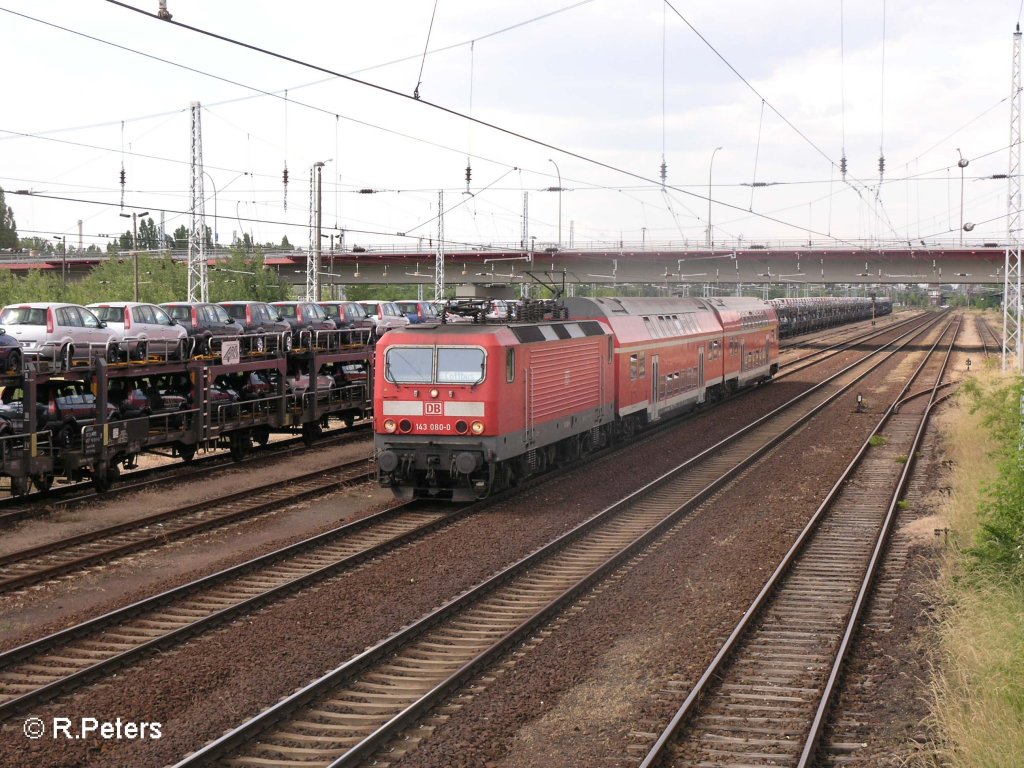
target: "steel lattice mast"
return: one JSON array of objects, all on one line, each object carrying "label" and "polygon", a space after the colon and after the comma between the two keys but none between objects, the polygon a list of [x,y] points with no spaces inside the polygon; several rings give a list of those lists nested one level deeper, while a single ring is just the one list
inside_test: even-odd
[{"label": "steel lattice mast", "polygon": [[[1018,372],[1024,369],[1024,340],[1022,336],[1021,249],[1021,33],[1019,23],[1013,36],[1010,144],[1008,182],[1008,242],[1005,258],[1003,310],[1003,339],[1002,366],[1005,371],[1012,362]],[[1015,355],[1015,361],[1010,360]]]},{"label": "steel lattice mast", "polygon": [[200,102],[191,102],[191,176],[190,223],[188,247],[187,299],[191,302],[200,301],[205,302],[209,301],[208,267],[206,251],[205,200],[203,181],[203,172]]},{"label": "steel lattice mast", "polygon": [[443,191],[439,191],[438,196],[438,222],[437,247],[435,261],[435,300],[444,300],[445,286],[444,241],[444,216]]}]

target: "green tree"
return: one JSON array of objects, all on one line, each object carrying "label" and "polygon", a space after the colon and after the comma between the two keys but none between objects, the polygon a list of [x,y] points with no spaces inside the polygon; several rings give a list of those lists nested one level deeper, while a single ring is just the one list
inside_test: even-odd
[{"label": "green tree", "polygon": [[30,251],[34,250],[42,254],[49,254],[54,252],[54,248],[51,242],[37,237],[20,238],[19,245],[20,249]]},{"label": "green tree", "polygon": [[173,237],[173,248],[179,250],[184,250],[188,248],[189,234],[189,230],[184,224],[174,230]]},{"label": "green tree", "polygon": [[290,298],[290,289],[280,278],[276,271],[266,267],[263,254],[259,249],[251,253],[245,253],[242,245],[238,244],[232,248],[227,256],[218,255],[216,264],[211,265],[209,273],[210,300],[214,302],[232,300],[278,301]]},{"label": "green tree", "polygon": [[292,247],[288,239],[287,235],[283,235],[281,242],[281,249],[291,250]]},{"label": "green tree", "polygon": [[156,224],[151,217],[147,217],[138,222],[138,248],[144,250],[157,250],[160,246],[160,239]]},{"label": "green tree", "polygon": [[6,204],[3,190],[0,186],[0,249],[4,249],[17,250],[19,243],[16,224],[12,208]]}]

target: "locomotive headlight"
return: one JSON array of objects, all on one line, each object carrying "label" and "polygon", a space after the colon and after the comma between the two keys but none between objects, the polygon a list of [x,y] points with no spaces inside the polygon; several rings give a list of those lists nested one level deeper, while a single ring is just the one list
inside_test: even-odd
[{"label": "locomotive headlight", "polygon": [[397,427],[396,421],[393,419],[386,419],[383,424],[384,428],[386,432],[392,433],[396,431]]},{"label": "locomotive headlight", "polygon": [[471,426],[471,430],[474,435],[479,435],[484,432],[485,426],[482,421],[474,421]]},{"label": "locomotive headlight", "polygon": [[430,390],[430,397],[435,399],[438,398],[439,394],[439,390],[435,388]]}]

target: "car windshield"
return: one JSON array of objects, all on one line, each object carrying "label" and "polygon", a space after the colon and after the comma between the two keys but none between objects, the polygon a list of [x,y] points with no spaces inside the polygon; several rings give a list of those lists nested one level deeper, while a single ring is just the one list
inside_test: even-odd
[{"label": "car windshield", "polygon": [[124,320],[124,315],[125,311],[124,307],[114,306],[100,306],[98,307],[90,307],[98,318],[102,321],[107,322],[122,323]]},{"label": "car windshield", "polygon": [[9,307],[0,314],[0,325],[8,326],[15,325],[46,325],[47,319],[47,312],[45,308],[20,307]]},{"label": "car windshield", "polygon": [[432,347],[392,347],[387,350],[386,359],[386,375],[389,380],[396,383],[428,383],[432,382],[434,351]]}]

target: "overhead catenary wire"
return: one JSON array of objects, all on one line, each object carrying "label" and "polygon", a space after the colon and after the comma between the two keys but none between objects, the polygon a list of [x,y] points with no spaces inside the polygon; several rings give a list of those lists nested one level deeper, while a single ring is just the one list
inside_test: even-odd
[{"label": "overhead catenary wire", "polygon": [[[416,99],[397,90],[337,72],[328,68],[208,30],[175,21],[165,22],[191,32],[327,74],[403,99],[411,100],[430,108],[458,118],[470,120],[479,125],[506,135],[620,174],[650,183],[657,183],[648,177],[555,145],[508,128],[464,114],[455,109],[423,99]],[[775,108],[766,102],[777,115],[820,154],[831,162],[830,158]],[[132,6],[120,0],[104,0],[108,3],[157,20],[155,14]],[[786,227],[806,231],[807,227],[769,217],[762,217]],[[719,53],[714,51],[751,90],[757,93],[756,89],[725,60]],[[711,46],[669,2],[669,6],[707,45]],[[675,187],[678,192],[704,200],[709,199],[699,194]],[[737,206],[717,200],[719,205],[737,210],[744,210]]]}]

